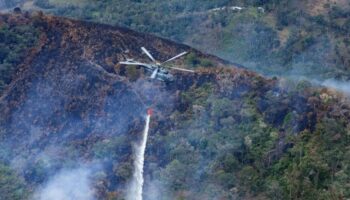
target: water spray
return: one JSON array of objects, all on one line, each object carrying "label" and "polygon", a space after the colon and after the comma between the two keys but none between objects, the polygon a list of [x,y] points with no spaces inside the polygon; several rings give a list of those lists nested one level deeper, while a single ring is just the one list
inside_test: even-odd
[{"label": "water spray", "polygon": [[146,122],[141,142],[138,147],[136,144],[134,147],[134,157],[135,155],[134,165],[135,171],[134,169],[133,177],[130,190],[127,196],[127,200],[142,200],[143,185],[144,181],[143,175],[144,161],[144,156],[147,142],[149,127],[150,119],[153,114],[153,111],[150,107],[147,111]]}]

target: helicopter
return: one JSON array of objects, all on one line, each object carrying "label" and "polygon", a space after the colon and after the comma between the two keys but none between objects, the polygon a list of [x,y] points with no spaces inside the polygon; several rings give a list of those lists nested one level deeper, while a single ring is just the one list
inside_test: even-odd
[{"label": "helicopter", "polygon": [[144,63],[136,61],[133,59],[128,59],[124,61],[118,63],[122,65],[139,66],[144,67],[150,74],[150,78],[159,80],[167,82],[172,81],[174,80],[174,76],[170,73],[168,69],[170,69],[194,73],[194,72],[195,71],[176,67],[165,66],[165,64],[170,62],[187,54],[187,52],[183,52],[163,62],[161,62],[157,61],[145,47],[141,47],[141,49],[148,57],[152,62],[153,63]]}]

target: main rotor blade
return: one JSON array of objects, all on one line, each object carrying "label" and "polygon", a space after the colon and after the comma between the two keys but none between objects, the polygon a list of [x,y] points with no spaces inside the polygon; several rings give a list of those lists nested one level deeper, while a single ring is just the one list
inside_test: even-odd
[{"label": "main rotor blade", "polygon": [[185,52],[181,53],[176,56],[175,56],[172,58],[162,63],[163,64],[174,60],[188,53],[189,52]]},{"label": "main rotor blade", "polygon": [[173,67],[168,67],[175,70],[176,70],[188,72],[194,73],[195,71],[194,70],[190,70],[181,68]]},{"label": "main rotor blade", "polygon": [[155,79],[158,72],[158,68],[154,70],[151,76],[151,79]]},{"label": "main rotor blade", "polygon": [[127,65],[138,66],[144,67],[150,69],[154,69],[148,65],[148,64],[136,62],[119,62],[119,64]]},{"label": "main rotor blade", "polygon": [[122,61],[124,62],[119,62],[119,64],[130,65],[146,65],[144,63],[134,62],[126,62]]},{"label": "main rotor blade", "polygon": [[142,51],[154,62],[156,62],[156,61],[150,53],[145,47],[141,47]]}]

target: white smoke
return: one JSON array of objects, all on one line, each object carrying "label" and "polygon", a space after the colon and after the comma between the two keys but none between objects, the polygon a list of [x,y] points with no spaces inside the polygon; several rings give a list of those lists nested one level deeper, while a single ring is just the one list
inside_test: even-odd
[{"label": "white smoke", "polygon": [[330,88],[332,88],[347,95],[350,95],[350,82],[339,81],[331,79],[325,81],[321,84],[324,86]]},{"label": "white smoke", "polygon": [[60,172],[56,175],[41,189],[34,194],[33,200],[89,200],[93,200],[95,199],[94,195],[94,191],[91,186],[91,170],[84,168],[78,168],[73,170],[64,170]]},{"label": "white smoke", "polygon": [[[284,78],[287,78],[285,79],[280,79],[283,80],[285,82],[290,80],[291,81],[295,81],[294,84],[296,84],[301,81],[308,81],[313,84],[317,86],[322,86],[328,88],[333,89],[344,94],[348,96],[350,96],[350,82],[348,81],[344,81],[333,79],[322,80],[316,79],[310,79],[304,76],[289,76]],[[287,83],[284,83],[280,82],[280,87],[288,87],[288,85],[284,85]]]},{"label": "white smoke", "polygon": [[168,195],[167,188],[166,188],[164,183],[159,180],[153,180],[151,181],[147,181],[147,183],[144,187],[144,196],[143,196],[145,200],[155,200],[160,199],[164,200],[167,199],[171,199]]},{"label": "white smoke", "polygon": [[135,145],[134,146],[134,170],[133,177],[127,196],[127,200],[142,200],[142,193],[144,180],[143,176],[144,160],[144,156],[147,142],[149,127],[150,119],[151,115],[147,115],[145,128],[143,133],[142,140],[139,146]]}]

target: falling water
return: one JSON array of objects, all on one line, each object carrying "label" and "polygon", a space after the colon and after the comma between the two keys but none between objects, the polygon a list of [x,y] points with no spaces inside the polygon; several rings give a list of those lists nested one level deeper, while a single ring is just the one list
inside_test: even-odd
[{"label": "falling water", "polygon": [[134,149],[134,154],[135,158],[134,163],[135,171],[134,169],[133,179],[131,183],[131,186],[128,195],[127,199],[130,200],[142,200],[142,196],[143,184],[144,180],[143,177],[144,157],[147,142],[149,127],[150,119],[151,115],[149,112],[146,119],[146,123],[141,143],[137,147],[135,144]]}]

